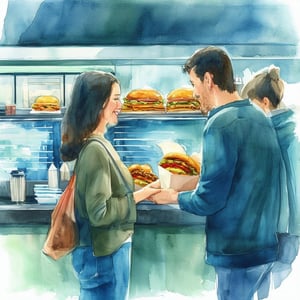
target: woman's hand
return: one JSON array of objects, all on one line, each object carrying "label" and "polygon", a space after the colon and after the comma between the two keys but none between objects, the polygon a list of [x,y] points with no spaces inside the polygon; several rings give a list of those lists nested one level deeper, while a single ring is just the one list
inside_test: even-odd
[{"label": "woman's hand", "polygon": [[146,200],[150,199],[148,198],[160,192],[161,191],[160,187],[160,183],[158,179],[157,181],[151,183],[139,190],[133,193],[135,202],[138,203],[141,201]]},{"label": "woman's hand", "polygon": [[155,181],[151,183],[146,186],[147,187],[158,189],[162,188],[161,187],[160,181],[158,180]]}]

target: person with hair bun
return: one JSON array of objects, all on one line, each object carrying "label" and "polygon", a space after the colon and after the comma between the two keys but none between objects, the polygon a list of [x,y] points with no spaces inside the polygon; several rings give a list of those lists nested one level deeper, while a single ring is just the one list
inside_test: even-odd
[{"label": "person with hair bun", "polygon": [[[300,191],[299,187],[300,177],[300,155],[299,137],[296,132],[296,119],[295,112],[291,109],[285,106],[282,101],[284,95],[285,83],[280,77],[280,68],[272,65],[256,73],[252,79],[244,86],[241,93],[243,97],[249,97],[253,103],[260,107],[271,120],[276,131],[286,171],[285,176],[282,181],[282,211],[278,236],[280,249],[278,260],[274,265],[272,271],[272,283],[275,288],[279,287],[284,279],[287,278],[292,270],[292,264],[298,254],[299,248],[300,222]],[[262,285],[260,291],[260,299],[266,298],[269,292],[270,280],[270,275]]]},{"label": "person with hair bun", "polygon": [[260,72],[256,73],[254,77],[244,86],[241,92],[242,98],[249,98],[256,104],[263,109],[263,111],[267,114],[276,109],[280,108],[284,94],[285,83],[280,77],[280,69],[273,65],[272,65],[267,68],[262,69]]}]

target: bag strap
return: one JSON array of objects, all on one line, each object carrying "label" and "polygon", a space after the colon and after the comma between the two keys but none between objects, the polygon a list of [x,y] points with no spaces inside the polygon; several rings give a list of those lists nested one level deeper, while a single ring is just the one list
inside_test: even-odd
[{"label": "bag strap", "polygon": [[128,197],[128,194],[132,194],[133,192],[131,188],[130,188],[128,183],[121,171],[119,167],[116,163],[115,160],[109,150],[101,140],[97,138],[92,138],[88,139],[89,143],[91,141],[96,141],[100,143],[104,149],[105,149],[114,165],[116,170],[118,171],[119,175],[124,183],[127,191],[126,196],[128,202],[129,208],[128,207],[127,217],[129,216],[130,212],[130,207],[131,203],[130,201],[130,197]]},{"label": "bag strap", "polygon": [[127,191],[127,195],[129,193],[132,193],[132,189],[130,188],[128,183],[124,176],[119,167],[116,163],[115,160],[109,150],[101,140],[97,138],[89,138],[88,141],[95,141],[99,142],[106,151],[110,157],[110,158],[113,163],[116,170],[118,171],[119,175],[124,183]]},{"label": "bag strap", "polygon": [[[118,173],[125,185],[127,191],[126,196],[128,203],[129,206],[128,207],[127,217],[129,216],[130,212],[130,207],[131,203],[130,201],[130,197],[128,197],[128,194],[132,194],[133,192],[128,183],[117,164],[116,163],[111,153],[110,152],[101,140],[97,138],[89,138],[85,144],[82,148],[80,152],[82,153],[82,151],[90,142],[94,141],[99,142],[106,151],[108,154]],[[77,213],[76,217],[80,219],[81,220],[83,220],[83,217],[77,212]],[[91,232],[91,226],[90,222],[88,222],[89,229]],[[78,157],[76,163],[79,159],[79,157]],[[76,214],[76,209],[75,212]],[[92,245],[92,240],[91,243]]]}]

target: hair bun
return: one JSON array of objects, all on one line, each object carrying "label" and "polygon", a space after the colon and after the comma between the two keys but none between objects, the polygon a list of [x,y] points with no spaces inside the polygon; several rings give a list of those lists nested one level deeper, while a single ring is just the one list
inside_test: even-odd
[{"label": "hair bun", "polygon": [[279,68],[274,66],[275,65],[273,65],[269,67],[268,73],[271,79],[275,81],[278,81],[280,77],[280,70]]}]

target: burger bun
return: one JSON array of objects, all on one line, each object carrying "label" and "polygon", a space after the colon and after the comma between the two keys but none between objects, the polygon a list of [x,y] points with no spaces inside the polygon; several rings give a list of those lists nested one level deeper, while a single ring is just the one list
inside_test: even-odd
[{"label": "burger bun", "polygon": [[188,100],[189,99],[194,99],[193,93],[193,89],[191,88],[185,87],[187,88],[183,87],[182,88],[178,88],[173,90],[167,95],[167,99],[168,101],[172,101],[180,99]]},{"label": "burger bun", "polygon": [[164,100],[162,94],[158,91],[154,89],[135,89],[129,92],[123,100],[122,110],[123,112],[132,111],[164,111],[165,109]]},{"label": "burger bun", "polygon": [[128,167],[129,172],[130,172],[136,186],[145,186],[157,180],[158,178],[152,171],[152,169],[150,165],[146,164],[133,164]]},{"label": "burger bun", "polygon": [[171,91],[167,96],[167,111],[196,111],[196,110],[200,111],[200,101],[196,98],[194,97],[194,93],[193,88],[185,87],[181,87],[183,88],[178,88]]},{"label": "burger bun", "polygon": [[176,159],[185,162],[189,165],[191,165],[199,174],[200,170],[200,163],[198,162],[190,156],[189,155],[177,152],[170,152],[165,155],[164,156],[165,159]]},{"label": "burger bun", "polygon": [[155,100],[162,101],[163,99],[163,97],[160,92],[154,89],[134,89],[127,94],[125,98],[128,100]]},{"label": "burger bun", "polygon": [[32,109],[36,111],[56,111],[60,110],[60,105],[58,97],[46,95],[44,96],[40,96],[36,98],[34,103],[32,105]]}]

